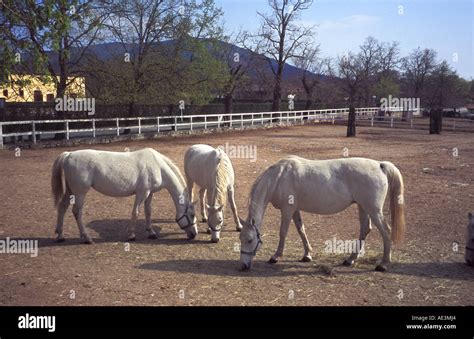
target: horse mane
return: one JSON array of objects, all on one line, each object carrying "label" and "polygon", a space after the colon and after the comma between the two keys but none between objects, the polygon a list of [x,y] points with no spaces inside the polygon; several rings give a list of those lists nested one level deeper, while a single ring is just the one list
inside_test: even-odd
[{"label": "horse mane", "polygon": [[[158,152],[156,152],[160,154],[162,158],[165,162],[171,169],[178,179],[178,180],[182,185],[185,189],[186,188],[186,184],[183,176],[182,175],[180,170],[179,169],[169,158],[162,154]],[[185,190],[186,192],[188,191],[186,190]]]},{"label": "horse mane", "polygon": [[227,190],[229,182],[229,175],[232,169],[231,164],[228,158],[224,153],[224,156],[221,156],[217,165],[215,174],[214,197],[213,196],[214,205],[223,206],[225,207],[227,202]]}]

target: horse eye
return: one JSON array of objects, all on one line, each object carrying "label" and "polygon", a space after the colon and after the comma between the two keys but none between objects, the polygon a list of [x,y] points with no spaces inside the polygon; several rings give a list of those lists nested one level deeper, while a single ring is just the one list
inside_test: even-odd
[{"label": "horse eye", "polygon": [[249,240],[248,241],[249,244],[253,242],[252,241],[251,239]]}]

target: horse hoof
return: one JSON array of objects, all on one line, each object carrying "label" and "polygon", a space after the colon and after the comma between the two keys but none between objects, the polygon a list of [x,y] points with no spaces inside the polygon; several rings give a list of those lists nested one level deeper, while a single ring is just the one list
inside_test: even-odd
[{"label": "horse hoof", "polygon": [[352,266],[354,262],[351,260],[347,259],[343,261],[343,266]]},{"label": "horse hoof", "polygon": [[153,239],[151,240],[157,239],[157,235],[155,234],[150,234],[148,237],[148,239]]},{"label": "horse hoof", "polygon": [[379,272],[383,272],[387,271],[387,267],[384,265],[377,265],[375,269],[375,270]]},{"label": "horse hoof", "polygon": [[94,243],[91,239],[87,239],[82,243],[90,245],[94,244]]},{"label": "horse hoof", "polygon": [[302,262],[310,262],[312,261],[312,257],[308,255],[309,256],[305,256],[299,261]]},{"label": "horse hoof", "polygon": [[276,259],[273,257],[271,257],[268,261],[269,264],[274,264],[278,262],[278,259]]},{"label": "horse hoof", "polygon": [[65,238],[59,238],[55,239],[56,244],[57,243],[60,243],[65,242]]}]

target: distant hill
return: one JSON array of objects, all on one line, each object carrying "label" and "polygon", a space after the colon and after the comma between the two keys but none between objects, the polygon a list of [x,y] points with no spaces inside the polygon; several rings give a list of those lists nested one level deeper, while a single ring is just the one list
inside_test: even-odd
[{"label": "distant hill", "polygon": [[[102,61],[106,61],[118,56],[123,56],[125,52],[132,51],[137,48],[132,44],[127,44],[125,49],[120,42],[111,42],[107,43],[96,44],[89,47],[86,53],[95,57]],[[288,63],[285,66],[283,74],[283,80],[294,80],[301,77],[303,70]],[[231,53],[238,53],[243,62],[250,59],[251,56],[250,51],[225,42],[220,42],[226,48],[230,48]],[[50,52],[49,57],[55,70],[58,70],[57,56],[57,52]],[[263,63],[264,67],[267,67],[266,72],[272,73],[272,66],[275,71],[277,67],[277,62],[271,59],[271,63]],[[74,49],[71,54],[71,61],[82,52],[78,49]],[[173,40],[157,43],[165,46],[173,44]],[[23,56],[25,60],[29,60],[29,56]],[[80,63],[76,67],[80,69]],[[262,54],[261,58],[265,58]]]}]

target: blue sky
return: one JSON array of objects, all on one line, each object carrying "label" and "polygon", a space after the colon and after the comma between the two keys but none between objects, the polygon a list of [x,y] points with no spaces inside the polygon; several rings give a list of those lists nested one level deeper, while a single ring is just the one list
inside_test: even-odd
[{"label": "blue sky", "polygon": [[[474,78],[474,44],[473,40],[474,22],[474,0],[410,0],[406,1],[378,0],[315,0],[311,8],[304,12],[301,18],[302,23],[317,25],[315,41],[320,44],[323,55],[333,57],[343,54],[348,51],[355,51],[367,36],[372,35],[380,41],[396,41],[400,43],[401,54],[406,55],[413,49],[418,47],[435,49],[438,53],[438,59],[446,59],[459,74],[468,79]],[[257,11],[267,12],[267,0],[216,0],[216,4],[224,10],[224,19],[228,31],[237,31],[241,28],[254,32],[259,26],[259,19],[256,14]],[[399,15],[400,5],[403,13]]]}]

